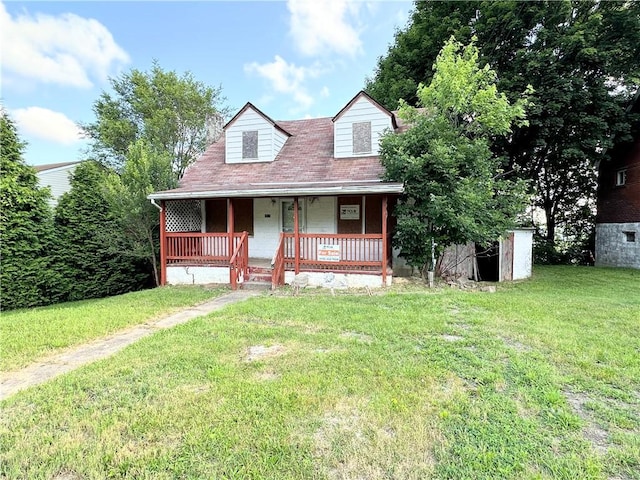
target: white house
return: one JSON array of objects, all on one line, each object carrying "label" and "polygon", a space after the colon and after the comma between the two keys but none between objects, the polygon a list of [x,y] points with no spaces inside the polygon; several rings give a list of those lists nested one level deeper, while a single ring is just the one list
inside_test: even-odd
[{"label": "white house", "polygon": [[41,187],[50,187],[52,196],[49,202],[51,206],[55,206],[62,195],[71,189],[70,180],[71,175],[81,162],[77,161],[73,162],[68,162],[42,165],[38,165],[34,167],[37,173],[39,183]]}]

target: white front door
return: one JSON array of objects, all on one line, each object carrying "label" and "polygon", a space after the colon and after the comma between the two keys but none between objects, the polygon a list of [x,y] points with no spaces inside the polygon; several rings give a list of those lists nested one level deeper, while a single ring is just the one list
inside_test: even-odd
[{"label": "white front door", "polygon": [[[285,233],[294,233],[294,201],[287,199],[285,200],[281,200],[281,231]],[[298,207],[299,232],[302,233],[306,232],[306,223],[304,206],[305,202],[298,200]]]}]

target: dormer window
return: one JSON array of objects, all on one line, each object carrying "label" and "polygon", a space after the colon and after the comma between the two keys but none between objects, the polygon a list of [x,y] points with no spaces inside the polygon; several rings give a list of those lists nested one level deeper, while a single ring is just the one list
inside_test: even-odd
[{"label": "dormer window", "polygon": [[371,153],[372,149],[371,128],[371,122],[358,122],[352,124],[353,146],[353,155]]},{"label": "dormer window", "polygon": [[252,131],[242,131],[242,159],[258,159],[258,130]]}]

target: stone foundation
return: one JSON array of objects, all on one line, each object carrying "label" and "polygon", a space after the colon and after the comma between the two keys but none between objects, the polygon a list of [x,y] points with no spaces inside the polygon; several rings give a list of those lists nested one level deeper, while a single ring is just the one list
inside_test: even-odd
[{"label": "stone foundation", "polygon": [[[640,268],[640,222],[632,223],[601,223],[596,225],[595,262],[596,266],[629,267],[634,268]],[[635,234],[635,241],[631,241],[633,234]]]}]

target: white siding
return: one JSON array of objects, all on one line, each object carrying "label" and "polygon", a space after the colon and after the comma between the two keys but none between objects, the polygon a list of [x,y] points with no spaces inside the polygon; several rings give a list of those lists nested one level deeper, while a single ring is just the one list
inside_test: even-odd
[{"label": "white siding", "polygon": [[[307,232],[312,233],[327,233],[332,234],[336,233],[336,197],[308,197],[306,208]],[[312,202],[313,198],[317,199]]]},{"label": "white siding", "polygon": [[66,166],[37,173],[40,186],[45,187],[50,186],[52,197],[49,201],[50,205],[55,206],[62,195],[71,189],[70,178],[78,164]]},{"label": "white siding", "polygon": [[[241,114],[225,132],[225,147],[226,163],[237,163],[268,162],[273,161],[288,137],[277,129],[261,115],[251,108],[249,108]],[[242,159],[242,131],[258,131],[258,159]]]},{"label": "white siding", "polygon": [[[379,141],[380,137],[387,129],[392,129],[391,117],[373,104],[366,97],[361,97],[334,122],[334,158],[341,158],[363,156],[378,155],[379,151]],[[360,122],[371,122],[372,148],[372,153],[354,155],[353,151],[352,124]]]}]

